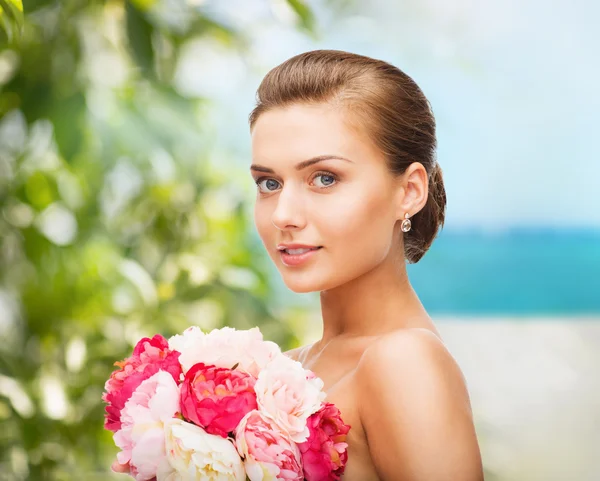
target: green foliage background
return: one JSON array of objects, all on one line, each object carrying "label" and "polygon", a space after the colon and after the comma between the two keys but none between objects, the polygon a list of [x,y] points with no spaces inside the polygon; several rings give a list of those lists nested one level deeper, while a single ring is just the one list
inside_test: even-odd
[{"label": "green foliage background", "polygon": [[[248,176],[209,159],[213,133],[204,120],[211,108],[210,99],[187,98],[173,88],[173,75],[180,48],[191,38],[209,37],[232,49],[244,50],[244,36],[223,23],[210,18],[191,2],[178,1],[177,22],[163,12],[167,3],[156,0],[108,1],[66,0],[0,0],[0,26],[0,381],[0,480],[119,479],[108,470],[116,451],[111,434],[103,430],[102,388],[116,361],[128,356],[138,338],[160,332],[167,337],[195,323],[206,329],[227,325],[243,329],[259,325],[265,336],[286,348],[299,344],[294,333],[304,314],[300,311],[274,311],[266,271],[269,258],[251,234],[255,226],[244,210],[245,194],[232,179]],[[310,34],[314,21],[310,10],[299,0],[288,1],[298,17],[298,28]],[[98,55],[105,55],[103,71],[95,68]]]}]

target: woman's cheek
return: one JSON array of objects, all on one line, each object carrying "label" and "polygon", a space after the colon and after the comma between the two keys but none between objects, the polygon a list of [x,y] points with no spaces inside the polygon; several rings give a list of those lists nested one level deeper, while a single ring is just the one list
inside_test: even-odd
[{"label": "woman's cheek", "polygon": [[269,215],[264,208],[264,207],[257,204],[255,208],[255,216],[254,214],[256,228],[260,237],[268,251],[270,252],[269,246],[272,244],[272,239],[270,238],[273,234],[270,230],[270,226]]},{"label": "woman's cheek", "polygon": [[329,201],[319,206],[315,206],[315,210],[318,214],[319,218],[325,220],[321,223],[326,226],[330,226],[335,228],[334,232],[338,232],[343,236],[349,233],[353,233],[364,228],[369,225],[371,219],[376,212],[372,209],[370,200],[364,196],[360,195],[360,191],[356,191],[351,195],[341,195],[330,198]]}]

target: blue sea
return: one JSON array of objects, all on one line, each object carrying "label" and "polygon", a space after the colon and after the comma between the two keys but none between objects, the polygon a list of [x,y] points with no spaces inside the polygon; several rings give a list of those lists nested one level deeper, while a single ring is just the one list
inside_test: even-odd
[{"label": "blue sea", "polygon": [[424,305],[431,314],[516,315],[532,316],[600,315],[600,230],[520,229],[516,228],[501,232],[489,233],[475,230],[448,231],[442,230],[425,256],[416,264],[407,266],[410,280]]}]

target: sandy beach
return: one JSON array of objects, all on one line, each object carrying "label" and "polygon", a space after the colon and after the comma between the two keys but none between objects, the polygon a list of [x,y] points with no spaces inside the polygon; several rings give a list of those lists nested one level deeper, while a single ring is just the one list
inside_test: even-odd
[{"label": "sandy beach", "polygon": [[471,400],[486,473],[486,481],[596,481],[600,479],[600,465],[597,460],[600,452],[600,318],[557,319],[553,318],[504,318],[458,320],[450,318],[436,318],[435,321],[449,349],[463,370],[471,396]]}]

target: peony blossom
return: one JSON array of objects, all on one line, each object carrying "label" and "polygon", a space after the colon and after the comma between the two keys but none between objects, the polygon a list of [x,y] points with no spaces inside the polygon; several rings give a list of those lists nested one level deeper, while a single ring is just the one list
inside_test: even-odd
[{"label": "peony blossom", "polygon": [[227,437],[229,432],[233,432],[240,421],[249,411],[257,408],[256,395],[254,391],[254,385],[256,381],[252,376],[240,371],[216,367],[198,363],[189,369],[181,386],[181,412],[186,419],[202,427],[209,433]]},{"label": "peony blossom", "polygon": [[184,375],[190,367],[197,362],[191,362],[191,358],[198,355],[198,353],[204,346],[204,339],[206,335],[198,326],[190,326],[181,334],[176,334],[169,338],[168,343],[170,349],[180,352],[179,361],[182,365]]},{"label": "peony blossom", "polygon": [[277,480],[296,481],[303,481],[303,475],[299,448],[290,438],[288,434],[274,422],[265,416],[257,409],[247,414],[240,423],[235,434],[235,442],[238,452],[244,459],[244,464],[247,474],[251,481],[273,481]]},{"label": "peony blossom", "polygon": [[304,468],[304,475],[307,481],[337,481],[344,472],[347,459],[347,448],[346,437],[351,427],[342,421],[340,411],[331,403],[325,403],[321,409],[309,417],[307,423],[310,434],[306,441],[298,445],[302,455],[302,461]]},{"label": "peony blossom", "polygon": [[166,457],[165,448],[164,423],[172,419],[178,411],[179,405],[179,389],[170,373],[161,370],[149,378],[141,382],[126,403],[122,411],[121,419],[122,427],[113,436],[116,445],[123,450],[117,454],[117,459],[121,464],[130,463],[132,473],[137,481],[152,479],[156,474],[159,463]]},{"label": "peony blossom", "polygon": [[306,440],[309,434],[306,424],[308,417],[319,410],[326,395],[322,390],[323,386],[323,381],[311,372],[304,369],[300,363],[289,358],[283,354],[264,368],[259,374],[258,379],[254,387],[259,408],[263,413],[275,421],[289,433],[293,441],[298,443]]},{"label": "peony blossom", "polygon": [[171,348],[181,352],[180,362],[185,373],[195,364],[202,362],[207,365],[213,365],[218,367],[229,368],[238,363],[237,370],[245,372],[257,378],[259,372],[281,352],[278,345],[270,341],[265,341],[258,327],[247,330],[238,330],[228,327],[213,330],[205,335],[199,328],[194,326],[185,330],[183,335],[175,335],[168,340]]},{"label": "peony blossom", "polygon": [[161,464],[157,472],[157,481],[246,481],[246,476],[242,461],[233,443],[228,439],[209,434],[200,427],[176,418],[165,424],[166,451],[168,463]]},{"label": "peony blossom", "polygon": [[346,437],[351,427],[343,423],[338,409],[332,403],[326,403],[322,380],[300,363],[283,354],[275,343],[265,341],[258,327],[244,331],[226,327],[205,333],[195,325],[168,340],[159,335],[138,341],[131,356],[115,364],[119,367],[106,382],[103,400],[107,402],[105,428],[114,432],[113,439],[120,449],[116,461],[130,466],[130,474],[138,481],[191,481],[195,480],[220,481],[338,481],[343,474],[348,458]]},{"label": "peony blossom", "polygon": [[114,432],[121,430],[121,411],[129,398],[142,381],[149,378],[160,370],[170,373],[175,381],[179,381],[181,373],[181,367],[178,360],[180,353],[169,349],[167,340],[162,336],[157,334],[152,339],[146,338],[141,339],[136,345],[132,356],[114,364],[120,368],[113,372],[105,384],[105,392],[101,398],[107,403],[106,410],[105,428]]}]

